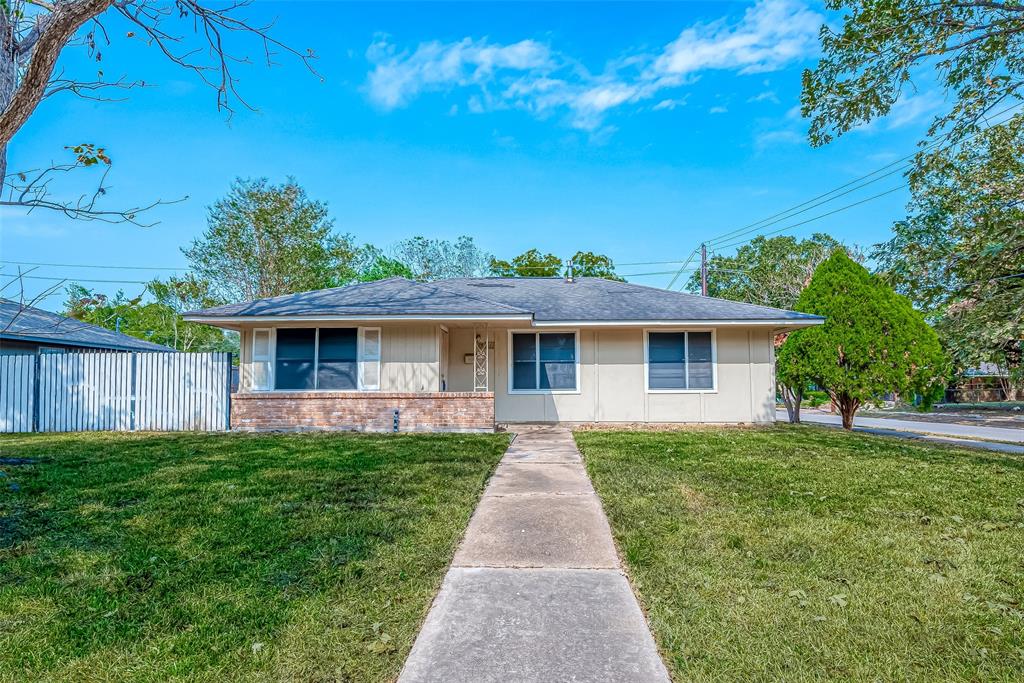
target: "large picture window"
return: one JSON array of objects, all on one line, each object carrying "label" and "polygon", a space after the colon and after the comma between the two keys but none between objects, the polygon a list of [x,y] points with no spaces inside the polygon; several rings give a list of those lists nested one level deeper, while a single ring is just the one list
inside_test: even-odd
[{"label": "large picture window", "polygon": [[380,328],[278,328],[276,332],[276,343],[274,365],[274,388],[278,390],[334,390],[379,389]]},{"label": "large picture window", "polygon": [[647,339],[648,381],[648,389],[654,391],[688,391],[713,390],[715,382],[713,336],[710,331],[686,332],[648,332]]},{"label": "large picture window", "polygon": [[512,391],[577,391],[577,359],[576,336],[575,332],[561,332],[543,333],[525,332],[511,334],[511,354],[510,383]]}]

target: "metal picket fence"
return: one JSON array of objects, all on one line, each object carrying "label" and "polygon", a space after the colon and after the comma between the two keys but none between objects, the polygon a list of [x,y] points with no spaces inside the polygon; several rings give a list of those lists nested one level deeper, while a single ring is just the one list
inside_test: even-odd
[{"label": "metal picket fence", "polygon": [[99,352],[0,356],[0,432],[141,431],[225,431],[230,426],[230,389],[232,361],[230,353],[133,353]]}]

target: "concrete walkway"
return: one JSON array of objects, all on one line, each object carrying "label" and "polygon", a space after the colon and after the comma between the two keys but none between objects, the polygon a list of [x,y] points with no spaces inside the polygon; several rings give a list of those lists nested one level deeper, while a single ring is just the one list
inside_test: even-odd
[{"label": "concrete walkway", "polygon": [[399,680],[408,683],[423,681],[668,681],[668,676],[628,581],[621,572],[608,523],[569,431],[556,428],[541,428],[521,433],[509,448],[488,485],[445,580],[416,641]]}]

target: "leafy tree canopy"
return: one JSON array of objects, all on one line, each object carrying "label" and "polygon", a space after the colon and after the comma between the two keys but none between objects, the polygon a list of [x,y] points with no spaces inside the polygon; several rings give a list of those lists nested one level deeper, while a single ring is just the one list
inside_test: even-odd
[{"label": "leafy tree canopy", "polygon": [[[555,277],[567,274],[567,263],[552,253],[543,253],[536,249],[531,249],[508,261],[493,259],[489,262],[492,275],[503,277]],[[573,275],[579,277],[600,277],[615,280],[622,280],[615,272],[613,261],[609,257],[587,251],[577,251],[571,260],[573,267]]]},{"label": "leafy tree canopy", "polygon": [[74,283],[68,287],[64,310],[66,316],[185,352],[218,351],[238,351],[237,335],[204,324],[185,322],[181,313],[219,303],[209,295],[206,285],[191,276],[163,281],[155,280],[147,285],[147,292],[153,300],[143,303],[143,295],[129,299],[121,290],[111,297]]},{"label": "leafy tree canopy", "polygon": [[947,362],[935,332],[906,298],[896,293],[854,261],[843,250],[836,250],[817,269],[809,285],[801,294],[796,305],[797,310],[826,317],[824,325],[799,330],[789,335],[780,354],[782,376],[798,375],[809,376],[827,391],[840,409],[844,427],[851,428],[857,408],[890,392],[907,395],[920,394],[928,404],[941,395],[947,373]]},{"label": "leafy tree canopy", "polygon": [[271,185],[266,178],[253,180],[235,180],[226,198],[217,201],[209,210],[207,231],[183,251],[197,277],[210,283],[216,296],[227,301],[249,300],[341,285],[357,279],[354,264],[358,251],[350,236],[335,234],[326,204],[310,199],[304,190],[291,178],[281,185]]},{"label": "leafy tree canopy", "polygon": [[803,73],[802,114],[811,117],[810,140],[817,146],[891,111],[896,102],[916,89],[916,80],[928,79],[930,72],[952,106],[935,117],[929,135],[945,132],[956,138],[976,130],[993,109],[1003,103],[1019,101],[1024,95],[1024,4],[994,0],[966,0],[948,3],[931,0],[827,0],[826,7],[843,14],[842,26],[837,32],[827,25],[820,31],[823,55],[816,68]]},{"label": "leafy tree canopy", "polygon": [[[733,256],[715,255],[708,260],[708,296],[791,310],[800,294],[810,281],[817,267],[837,249],[845,250],[859,260],[863,259],[857,249],[845,247],[842,243],[824,233],[815,233],[809,238],[801,240],[790,236],[765,237],[760,235],[739,248]],[[700,272],[696,272],[685,285],[690,292],[699,292],[701,288]]]},{"label": "leafy tree canopy", "polygon": [[463,235],[453,242],[441,239],[429,239],[420,235],[400,242],[392,249],[392,259],[407,266],[414,279],[426,281],[446,278],[482,276],[487,274],[492,257],[477,246],[471,236]]},{"label": "leafy tree canopy", "polygon": [[615,273],[613,261],[607,256],[579,250],[572,258],[574,276],[583,277],[597,277],[619,281],[624,280]]},{"label": "leafy tree canopy", "polygon": [[1018,387],[1024,382],[1024,118],[989,129],[956,149],[934,154],[923,168],[911,174],[912,199],[908,218],[895,224],[893,239],[877,246],[873,254],[884,277],[931,317],[960,371],[990,362],[1008,370]]},{"label": "leafy tree canopy", "polygon": [[542,254],[538,249],[530,249],[508,261],[492,259],[490,263],[490,270],[493,275],[501,277],[554,277],[560,275],[563,270],[563,261],[557,256],[550,253]]}]

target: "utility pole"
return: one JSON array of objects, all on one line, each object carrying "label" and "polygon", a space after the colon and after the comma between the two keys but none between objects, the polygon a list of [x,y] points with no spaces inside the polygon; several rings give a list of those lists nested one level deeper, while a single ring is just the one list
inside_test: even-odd
[{"label": "utility pole", "polygon": [[701,277],[701,295],[707,297],[707,254],[706,243],[701,243],[701,265],[700,269]]}]

